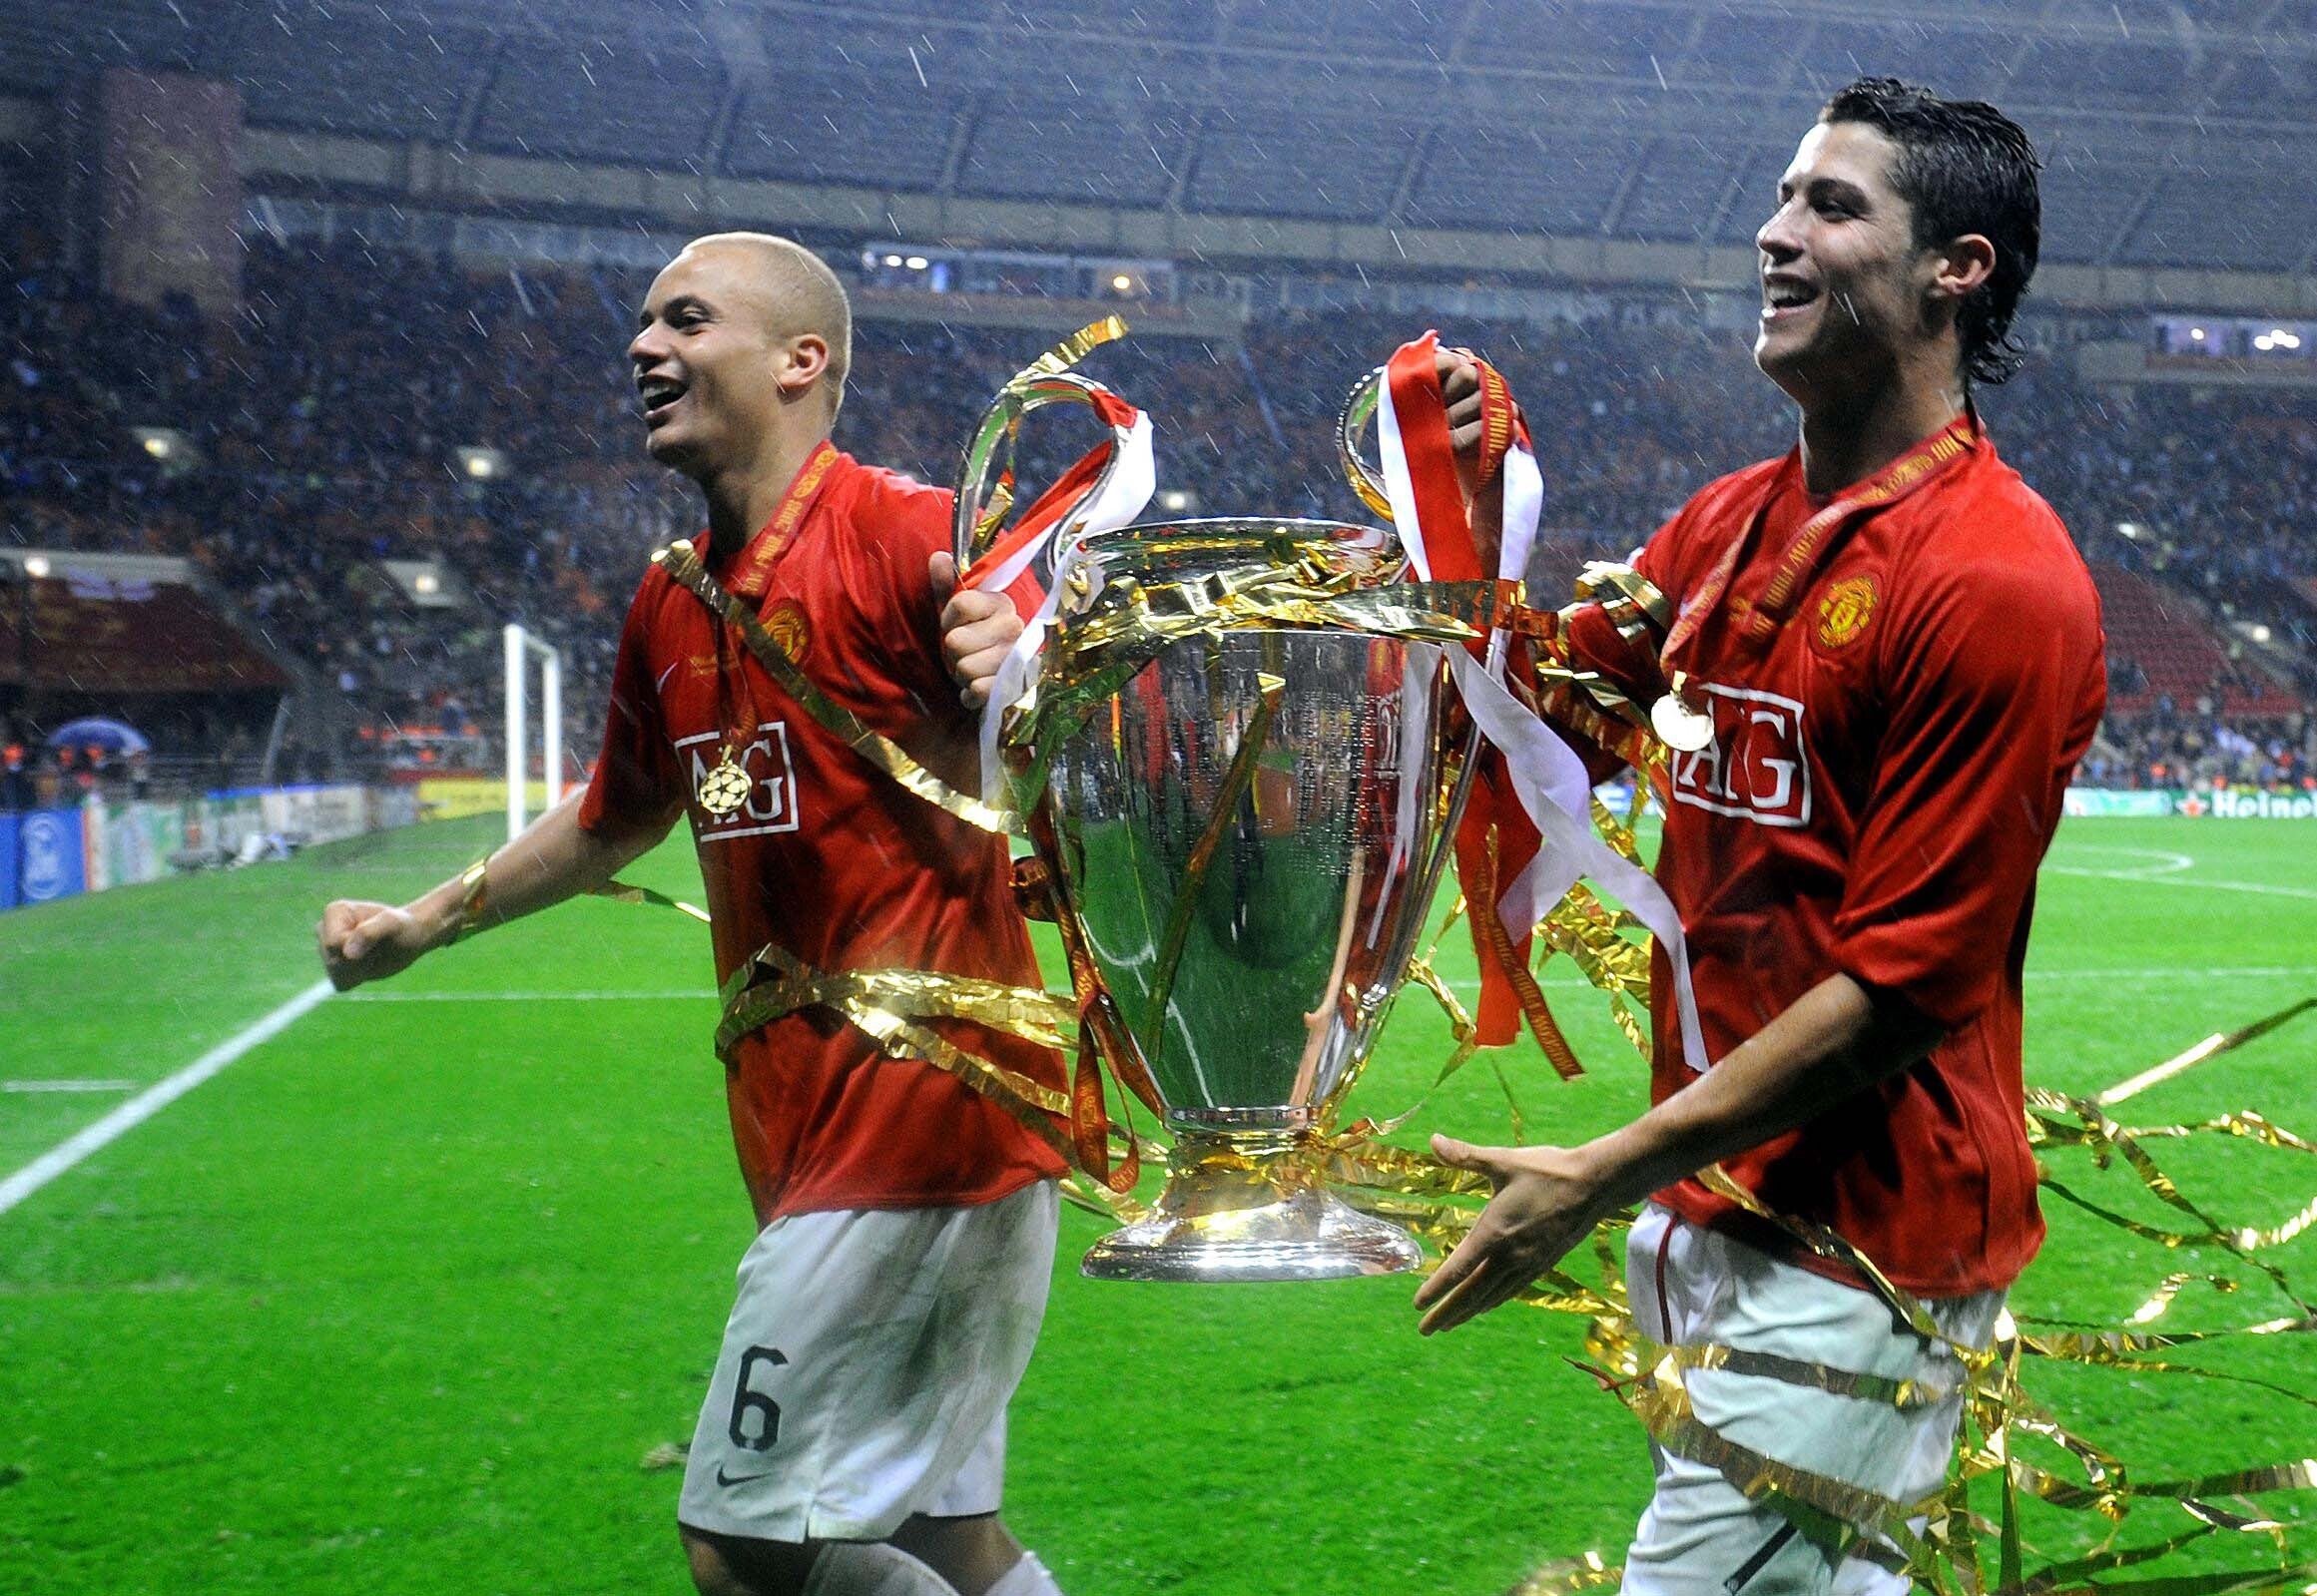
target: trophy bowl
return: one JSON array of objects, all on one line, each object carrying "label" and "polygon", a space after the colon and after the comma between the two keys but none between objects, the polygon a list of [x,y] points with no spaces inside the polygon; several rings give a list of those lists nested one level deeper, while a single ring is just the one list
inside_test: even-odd
[{"label": "trophy bowl", "polygon": [[[1305,1280],[1387,1273],[1415,1266],[1419,1247],[1400,1227],[1356,1210],[1325,1189],[1323,1133],[1367,1059],[1407,968],[1443,866],[1452,819],[1442,733],[1448,679],[1439,645],[1335,624],[1279,624],[1280,607],[1234,603],[1267,587],[1332,594],[1385,584],[1402,569],[1397,540],[1379,529],[1321,521],[1226,519],[1138,525],[1088,538],[1067,574],[1043,693],[1074,635],[1141,639],[1093,698],[1038,751],[1058,911],[1069,915],[1160,1097],[1173,1143],[1166,1186],[1154,1213],[1098,1242],[1082,1267],[1093,1278],[1170,1281]],[[1196,616],[1172,640],[1151,615]]]}]

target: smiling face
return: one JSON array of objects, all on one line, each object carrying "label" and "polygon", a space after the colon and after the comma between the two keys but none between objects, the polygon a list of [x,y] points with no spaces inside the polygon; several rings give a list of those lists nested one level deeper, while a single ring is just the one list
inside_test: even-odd
[{"label": "smiling face", "polygon": [[1781,180],[1778,209],[1756,236],[1763,302],[1755,352],[1759,367],[1807,409],[1816,401],[1856,394],[1886,380],[1915,346],[1940,334],[1927,312],[1927,294],[1937,279],[1941,252],[1915,248],[1913,210],[1891,181],[1901,147],[1880,131],[1859,122],[1814,125]]},{"label": "smiling face", "polygon": [[828,409],[814,389],[829,363],[829,341],[817,330],[803,330],[760,250],[741,243],[702,241],[689,247],[656,277],[638,319],[639,329],[628,350],[647,429],[647,448],[653,458],[697,478],[745,466],[777,435],[785,407],[801,400]]}]

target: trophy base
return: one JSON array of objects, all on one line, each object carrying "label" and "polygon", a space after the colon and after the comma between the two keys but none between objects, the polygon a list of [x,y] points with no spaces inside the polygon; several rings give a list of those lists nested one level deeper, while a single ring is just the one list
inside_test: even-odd
[{"label": "trophy base", "polygon": [[1169,1180],[1153,1215],[1101,1239],[1081,1262],[1081,1274],[1096,1279],[1154,1282],[1280,1282],[1351,1278],[1395,1273],[1414,1268],[1422,1256],[1415,1239],[1397,1225],[1359,1212],[1328,1192],[1296,1165],[1296,1141],[1207,1136],[1180,1135]]}]

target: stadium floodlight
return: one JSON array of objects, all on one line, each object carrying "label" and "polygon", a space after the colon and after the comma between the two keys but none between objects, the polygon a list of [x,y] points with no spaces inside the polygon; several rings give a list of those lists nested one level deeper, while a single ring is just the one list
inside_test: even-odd
[{"label": "stadium floodlight", "polygon": [[51,563],[45,555],[33,554],[22,558],[21,568],[27,576],[36,580],[47,578],[51,572]]},{"label": "stadium floodlight", "polygon": [[526,746],[528,740],[526,694],[528,660],[535,656],[539,659],[545,807],[551,809],[562,798],[562,712],[561,661],[559,651],[527,633],[521,625],[509,623],[503,631],[506,715],[505,733],[508,835],[511,841],[526,823],[527,773]]},{"label": "stadium floodlight", "polygon": [[180,428],[163,426],[132,426],[129,431],[145,454],[160,467],[165,478],[174,479],[195,469],[201,464],[201,457],[190,434]]},{"label": "stadium floodlight", "polygon": [[464,587],[438,560],[384,559],[376,562],[384,575],[415,608],[447,610],[463,607],[469,598]]},{"label": "stadium floodlight", "polygon": [[478,483],[505,479],[511,472],[511,462],[503,451],[494,447],[475,445],[461,445],[454,450],[459,473],[468,480]]}]

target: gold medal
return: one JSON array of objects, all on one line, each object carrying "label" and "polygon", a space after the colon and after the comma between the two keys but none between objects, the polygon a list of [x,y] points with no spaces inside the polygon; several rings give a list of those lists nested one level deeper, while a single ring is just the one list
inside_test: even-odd
[{"label": "gold medal", "polygon": [[753,784],[736,759],[730,743],[724,745],[718,765],[704,776],[697,791],[697,796],[704,810],[714,818],[721,820],[736,812],[746,800]]}]

